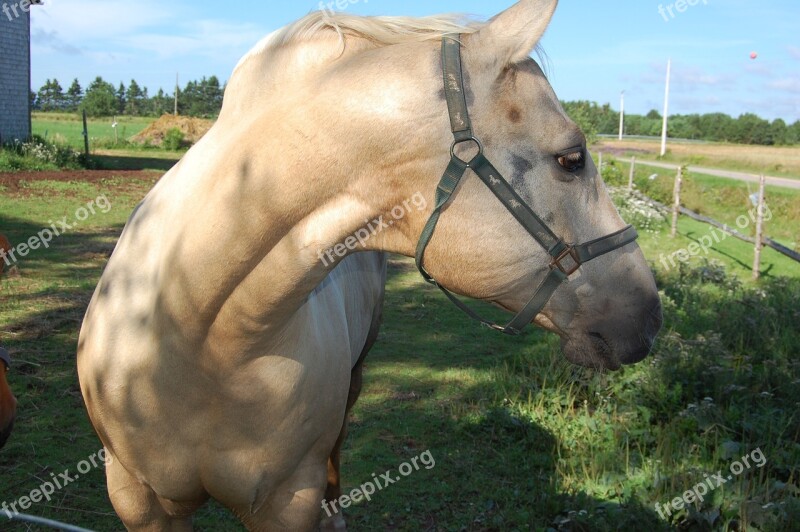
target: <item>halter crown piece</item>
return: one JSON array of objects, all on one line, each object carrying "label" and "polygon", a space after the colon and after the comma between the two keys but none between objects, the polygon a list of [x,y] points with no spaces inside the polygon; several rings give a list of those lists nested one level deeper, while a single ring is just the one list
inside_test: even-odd
[{"label": "halter crown piece", "polygon": [[[638,237],[636,230],[630,225],[619,231],[581,245],[572,245],[557,237],[543,220],[539,218],[484,155],[483,146],[473,132],[465,95],[461,52],[460,35],[450,34],[442,39],[442,57],[445,92],[454,140],[451,150],[451,160],[437,188],[433,212],[421,234],[416,251],[416,265],[426,281],[438,287],[459,308],[472,318],[493,329],[511,335],[518,335],[539,314],[558,288],[584,263],[634,242]],[[432,238],[441,215],[452,197],[467,169],[471,169],[524,228],[552,257],[548,272],[525,307],[505,327],[481,317],[435,280],[424,268],[424,253]],[[455,154],[455,149],[459,144],[471,142],[477,145],[479,152],[471,161],[464,161]]]}]

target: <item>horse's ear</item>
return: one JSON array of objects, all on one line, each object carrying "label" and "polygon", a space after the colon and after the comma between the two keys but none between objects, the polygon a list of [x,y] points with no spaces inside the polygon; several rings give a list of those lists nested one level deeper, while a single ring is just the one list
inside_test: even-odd
[{"label": "horse's ear", "polygon": [[545,32],[554,14],[558,0],[521,0],[510,8],[491,19],[486,26],[465,39],[470,56],[484,62],[502,67],[522,61],[530,55]]}]

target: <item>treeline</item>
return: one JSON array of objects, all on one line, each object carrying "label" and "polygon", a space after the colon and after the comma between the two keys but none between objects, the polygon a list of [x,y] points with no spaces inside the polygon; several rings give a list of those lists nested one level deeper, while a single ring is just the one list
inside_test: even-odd
[{"label": "treeline", "polygon": [[[706,114],[674,115],[669,117],[668,128],[668,135],[673,138],[723,142],[757,145],[794,145],[800,143],[800,120],[790,125],[780,118],[771,122],[751,113],[744,114],[736,118],[723,113]],[[619,130],[619,111],[611,108],[609,104],[603,105],[587,101],[561,102],[569,116],[575,120],[590,137],[599,134],[617,134]],[[644,115],[626,114],[624,134],[629,135],[660,136],[662,131],[662,115],[655,109]]]},{"label": "treeline", "polygon": [[[106,81],[102,77],[98,77],[84,90],[76,78],[65,92],[57,79],[49,80],[36,92],[31,92],[31,103],[34,110],[49,112],[81,112],[85,110],[90,117],[101,117],[118,115],[139,116],[158,116],[174,112],[174,94],[168,94],[161,88],[155,96],[149,96],[147,87],[142,87],[133,79],[127,86],[121,82],[118,87]],[[178,113],[185,116],[212,118],[217,116],[221,110],[224,91],[216,75],[196,81],[191,81],[182,89],[178,89]]]},{"label": "treeline", "polygon": [[[98,77],[84,90],[76,78],[65,91],[57,79],[49,80],[36,92],[31,92],[32,109],[41,111],[76,112],[86,110],[87,114],[94,117],[119,115],[140,116],[160,116],[174,111],[174,94],[167,94],[161,88],[155,96],[149,96],[147,87],[142,87],[133,79],[127,86],[121,82],[118,87]],[[771,122],[751,113],[744,114],[737,118],[722,113],[671,115],[668,127],[670,137],[687,139],[763,145],[800,145],[800,120],[790,125],[780,118]],[[220,113],[225,88],[215,75],[198,81],[191,81],[178,91],[178,113],[185,116],[215,118]],[[562,102],[566,111],[581,127],[589,138],[602,134],[618,134],[619,114],[609,104],[601,105],[586,101]],[[662,118],[658,111],[652,110],[646,115],[625,115],[625,135],[661,136]]]}]

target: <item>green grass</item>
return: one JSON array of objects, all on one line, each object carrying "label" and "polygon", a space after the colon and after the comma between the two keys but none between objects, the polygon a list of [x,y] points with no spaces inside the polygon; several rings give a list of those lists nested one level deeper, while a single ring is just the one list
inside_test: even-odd
[{"label": "green grass", "polygon": [[149,150],[145,151],[134,149],[115,149],[113,150],[96,150],[91,157],[93,164],[102,169],[111,170],[152,170],[165,172],[173,167],[185,153],[185,150],[181,151]]},{"label": "green grass", "polygon": [[[656,268],[667,320],[652,358],[616,373],[598,373],[569,366],[562,358],[556,336],[535,330],[520,338],[506,337],[473,324],[420,278],[409,259],[391,260],[384,329],[366,364],[364,392],[353,413],[350,435],[343,453],[344,488],[349,490],[429,449],[437,465],[420,470],[346,510],[351,530],[662,530],[740,530],[750,521],[749,530],[786,530],[800,519],[800,505],[796,499],[800,458],[800,363],[796,356],[800,340],[800,272],[766,251],[767,277],[756,285],[748,280],[749,251],[732,240],[711,253],[735,275],[724,274],[717,265],[701,261],[664,271],[656,255],[686,245],[705,228],[682,220],[677,241],[662,232],[642,232],[641,244]],[[82,316],[106,260],[131,209],[147,191],[156,177],[133,181],[116,178],[99,183],[31,182],[19,195],[0,194],[0,230],[17,243],[104,193],[112,204],[110,213],[94,216],[46,249],[35,251],[20,264],[21,275],[0,280],[0,343],[12,350],[17,362],[9,378],[20,402],[18,423],[9,444],[0,454],[0,501],[13,501],[101,448],[87,420],[75,372],[76,341]],[[102,470],[93,470],[29,512],[103,531],[121,529],[107,498]],[[768,464],[733,478],[690,512],[682,511],[668,523],[654,509],[756,448],[761,448]],[[226,510],[212,504],[201,510],[195,525],[201,531],[242,530]],[[16,532],[29,528],[0,522],[0,529]]]},{"label": "green grass", "polygon": [[[737,217],[748,214],[753,208],[749,195],[758,192],[758,186],[754,184],[735,180],[693,173],[688,173],[684,177],[681,195],[681,205],[735,228]],[[765,226],[765,234],[792,249],[799,249],[800,243],[800,191],[781,187],[767,186],[765,190],[765,199],[774,217]],[[637,189],[656,200],[668,205],[672,205],[675,171],[637,165],[634,180]],[[605,158],[603,172],[604,178],[609,185],[627,186],[630,168],[630,164],[619,161],[613,158]],[[741,231],[751,237],[755,237],[755,224],[750,224],[746,229]],[[653,175],[657,175],[655,179],[649,179]]]},{"label": "green grass", "polygon": [[[32,113],[32,124],[33,134],[41,136],[47,140],[63,142],[83,151],[84,145],[82,118],[77,114],[51,113]],[[105,147],[113,146],[115,135],[114,130],[111,126],[114,119],[110,118],[93,118],[88,120],[88,127],[90,142],[90,149],[100,146]],[[133,117],[121,116],[116,118],[117,122],[119,140],[123,141],[143,131],[155,119],[148,117]]]}]

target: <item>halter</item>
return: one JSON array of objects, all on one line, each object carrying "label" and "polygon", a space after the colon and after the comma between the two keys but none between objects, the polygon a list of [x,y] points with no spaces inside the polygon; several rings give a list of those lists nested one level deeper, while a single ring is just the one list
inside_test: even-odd
[{"label": "halter", "polygon": [[1,347],[0,348],[0,361],[1,361],[5,364],[5,368],[10,368],[11,366],[11,359],[9,354],[8,351]]},{"label": "halter", "polygon": [[[495,330],[512,335],[519,335],[524,327],[531,323],[551,298],[558,287],[580,268],[582,264],[633,242],[639,237],[636,230],[630,226],[601,238],[579,245],[572,245],[557,237],[514,190],[484,155],[483,146],[472,130],[465,94],[459,35],[448,35],[442,39],[442,56],[445,92],[454,140],[451,150],[451,160],[437,188],[433,212],[421,234],[416,251],[416,264],[425,280],[441,289],[450,300],[470,317]],[[523,227],[552,257],[547,274],[523,309],[505,327],[481,317],[435,280],[423,267],[424,253],[434,233],[443,210],[452,197],[467,169],[471,169]],[[470,141],[477,145],[479,152],[471,161],[464,161],[455,154],[456,146]]]}]

